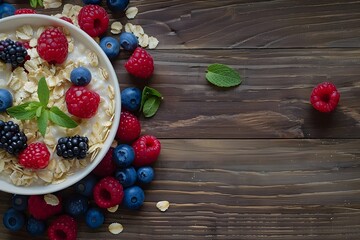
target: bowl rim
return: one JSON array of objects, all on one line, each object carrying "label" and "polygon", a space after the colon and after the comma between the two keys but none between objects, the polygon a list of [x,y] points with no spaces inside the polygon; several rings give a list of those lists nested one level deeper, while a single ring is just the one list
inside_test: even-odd
[{"label": "bowl rim", "polygon": [[31,19],[39,19],[44,21],[44,26],[57,25],[55,26],[65,27],[71,31],[69,32],[75,32],[77,36],[74,38],[81,39],[85,39],[85,45],[91,45],[95,48],[97,56],[100,58],[98,62],[103,62],[103,66],[107,68],[109,75],[109,81],[114,88],[115,94],[115,110],[109,134],[96,158],[88,165],[71,175],[67,177],[65,181],[57,184],[48,184],[31,186],[17,186],[6,180],[0,178],[0,191],[14,194],[29,195],[41,195],[56,192],[64,189],[76,183],[85,177],[98,165],[105,155],[110,147],[115,137],[120,120],[121,106],[120,88],[118,79],[114,68],[111,62],[96,41],[80,28],[74,25],[56,17],[42,14],[23,14],[17,15],[10,16],[0,19],[0,26],[11,23],[14,20],[23,19],[24,23],[23,25],[31,25]]}]

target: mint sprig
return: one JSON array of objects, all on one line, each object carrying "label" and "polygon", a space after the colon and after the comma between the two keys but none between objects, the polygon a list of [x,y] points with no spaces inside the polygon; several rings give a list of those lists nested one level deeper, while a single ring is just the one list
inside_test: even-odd
[{"label": "mint sprig", "polygon": [[43,0],[30,0],[30,6],[34,8],[38,7],[36,6],[38,5],[42,7],[45,6],[43,4]]},{"label": "mint sprig", "polygon": [[163,98],[160,92],[153,88],[152,88],[145,86],[142,92],[142,96],[141,101],[140,111],[142,111],[145,117],[151,117],[155,115],[159,108],[161,101]]},{"label": "mint sprig", "polygon": [[242,81],[240,76],[238,72],[226,65],[222,64],[219,64],[215,63],[217,64],[212,64],[208,66],[206,75],[206,79],[211,83],[219,87],[231,87],[239,85]]},{"label": "mint sprig", "polygon": [[30,120],[36,117],[39,132],[44,136],[45,136],[49,120],[50,121],[55,124],[67,128],[74,128],[79,125],[72,119],[57,107],[53,105],[50,109],[48,106],[50,96],[50,92],[44,77],[39,80],[38,84],[37,95],[38,93],[39,102],[35,101],[27,102],[20,105],[14,106],[7,109],[7,112],[10,116],[20,120]]}]

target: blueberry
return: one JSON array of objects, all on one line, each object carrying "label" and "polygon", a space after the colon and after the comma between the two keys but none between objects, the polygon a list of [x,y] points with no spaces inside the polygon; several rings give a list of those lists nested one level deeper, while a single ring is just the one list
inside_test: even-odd
[{"label": "blueberry", "polygon": [[46,229],[46,226],[44,221],[38,220],[32,217],[30,217],[27,222],[26,229],[29,234],[33,236],[38,236],[43,235]]},{"label": "blueberry", "polygon": [[120,36],[120,43],[121,47],[128,51],[134,51],[138,46],[138,41],[137,37],[133,34],[128,32],[123,32]]},{"label": "blueberry", "polygon": [[140,208],[143,204],[145,197],[144,191],[139,187],[137,186],[131,186],[133,187],[126,188],[124,191],[124,196],[123,203],[126,208],[131,209],[136,209]]},{"label": "blueberry", "polygon": [[135,156],[135,153],[133,149],[130,145],[124,144],[120,144],[114,149],[113,156],[114,160],[113,158],[115,164],[120,167],[123,168],[130,166],[134,160]]},{"label": "blueberry", "polygon": [[4,214],[3,219],[3,223],[5,227],[11,231],[19,231],[24,225],[25,221],[25,217],[23,213],[12,208],[9,208]]},{"label": "blueberry", "polygon": [[73,84],[79,86],[85,86],[89,84],[91,80],[92,76],[90,71],[87,68],[83,67],[77,67],[79,68],[75,68],[71,71],[70,78]]},{"label": "blueberry", "polygon": [[127,7],[129,3],[129,0],[107,0],[107,5],[110,10],[115,12],[119,12],[124,11]]},{"label": "blueberry", "polygon": [[103,37],[100,42],[100,46],[105,53],[108,57],[111,60],[115,58],[119,55],[120,51],[120,45],[118,41],[115,38],[111,37]]},{"label": "blueberry", "polygon": [[13,100],[12,94],[7,90],[5,89],[0,89],[0,112],[3,112],[8,108],[12,106]]},{"label": "blueberry", "polygon": [[85,214],[89,206],[88,200],[87,197],[84,196],[79,194],[77,194],[70,196],[65,202],[65,212],[74,217],[79,217],[84,214]]},{"label": "blueberry", "polygon": [[147,184],[151,182],[154,178],[154,172],[153,168],[149,166],[144,166],[146,167],[140,167],[137,171],[137,179],[139,183],[143,184]]},{"label": "blueberry", "polygon": [[141,103],[141,97],[142,93],[140,89],[135,87],[129,87],[122,90],[121,95],[121,103],[124,108],[130,111],[135,111],[139,110]]},{"label": "blueberry", "polygon": [[97,182],[97,180],[95,176],[91,174],[90,174],[75,184],[75,188],[76,192],[82,195],[87,197],[91,197],[93,193],[93,189]]},{"label": "blueberry", "polygon": [[102,0],[82,0],[84,4],[92,4],[99,5],[100,4]]},{"label": "blueberry", "polygon": [[117,170],[115,173],[115,178],[121,183],[124,188],[131,186],[136,182],[137,175],[136,174],[136,170],[132,167],[126,167],[128,168]]},{"label": "blueberry", "polygon": [[87,226],[93,229],[99,228],[104,222],[104,215],[100,209],[96,208],[90,208],[86,213],[86,217],[85,219]]},{"label": "blueberry", "polygon": [[21,211],[25,211],[27,209],[28,203],[28,196],[24,195],[20,195],[16,194],[12,196],[12,207],[16,210]]},{"label": "blueberry", "polygon": [[0,6],[0,19],[8,16],[14,15],[15,11],[16,10],[14,6],[8,3],[2,3]]}]

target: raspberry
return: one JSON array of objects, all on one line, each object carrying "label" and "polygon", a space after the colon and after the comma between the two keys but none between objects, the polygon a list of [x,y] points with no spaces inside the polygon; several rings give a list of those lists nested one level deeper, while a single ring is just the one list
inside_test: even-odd
[{"label": "raspberry", "polygon": [[142,79],[146,79],[150,77],[152,74],[154,70],[154,65],[152,56],[143,49],[141,47],[137,47],[129,59],[125,64],[125,67],[128,72],[134,76]]},{"label": "raspberry", "polygon": [[68,42],[64,33],[58,28],[49,28],[42,32],[41,34],[37,41],[37,50],[40,57],[48,62],[52,64],[61,64],[66,60],[68,53]]},{"label": "raspberry", "polygon": [[32,9],[24,8],[19,8],[21,9],[17,9],[15,12],[15,15],[24,14],[36,14],[36,11]]},{"label": "raspberry", "polygon": [[95,92],[90,90],[85,87],[81,86],[71,86],[66,93],[65,99],[67,107],[69,113],[77,117],[82,118],[89,118],[93,117],[96,113],[100,102],[100,96]]},{"label": "raspberry", "polygon": [[93,194],[95,202],[100,208],[107,208],[112,207],[121,203],[124,195],[122,185],[113,177],[109,176],[102,179],[95,185]]},{"label": "raspberry", "polygon": [[60,202],[58,205],[54,206],[47,204],[45,200],[44,199],[44,195],[34,195],[29,197],[28,202],[28,208],[29,212],[35,219],[40,220],[45,220],[54,215],[59,214],[62,210],[62,204],[61,197],[57,196]]},{"label": "raspberry", "polygon": [[78,17],[78,21],[80,28],[92,37],[96,37],[101,35],[105,33],[107,30],[109,22],[109,18],[107,13],[105,9],[103,7],[96,5],[85,5],[80,11]]},{"label": "raspberry", "polygon": [[72,22],[71,18],[63,16],[59,18],[72,24],[73,24],[73,20]]},{"label": "raspberry", "polygon": [[156,137],[149,135],[145,135],[143,136],[142,136],[134,142],[132,146],[134,150],[135,154],[135,158],[133,164],[133,165],[138,167],[141,166],[149,165],[153,163],[157,160],[161,150],[161,146],[160,142]]},{"label": "raspberry", "polygon": [[77,236],[77,224],[74,218],[71,217],[67,215],[61,215],[53,221],[50,225],[48,229],[48,236],[50,240],[76,240]]},{"label": "raspberry", "polygon": [[312,91],[310,101],[313,107],[317,110],[321,112],[328,113],[333,111],[336,107],[339,101],[340,97],[340,95],[335,86],[335,85],[329,82],[325,82],[318,84]]},{"label": "raspberry", "polygon": [[135,140],[139,137],[141,130],[141,126],[139,121],[136,117],[136,116],[126,111],[121,112],[121,113],[119,126],[116,135],[116,139],[120,141],[120,142],[129,143],[133,142]]},{"label": "raspberry", "polygon": [[116,169],[116,165],[113,160],[113,156],[114,148],[111,147],[106,154],[99,164],[96,167],[93,171],[94,174],[101,177],[110,176],[113,174]]},{"label": "raspberry", "polygon": [[48,164],[50,159],[50,153],[45,144],[40,142],[36,142],[28,145],[19,155],[19,164],[26,168],[38,169],[42,169],[46,167],[47,167]]}]

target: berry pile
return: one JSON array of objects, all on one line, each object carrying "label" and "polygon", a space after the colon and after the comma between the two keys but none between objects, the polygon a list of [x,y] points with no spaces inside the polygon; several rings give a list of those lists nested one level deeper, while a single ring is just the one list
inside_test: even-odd
[{"label": "berry pile", "polygon": [[5,149],[8,153],[13,154],[17,154],[23,150],[27,147],[27,138],[24,133],[24,132],[20,131],[20,129],[18,125],[11,121],[5,122],[1,120],[0,121],[0,148]]},{"label": "berry pile", "polygon": [[13,68],[15,68],[23,64],[25,61],[28,54],[26,49],[21,42],[14,42],[14,41],[10,39],[5,39],[7,40],[1,40],[0,43],[0,60],[1,60],[6,63],[10,63]]}]

